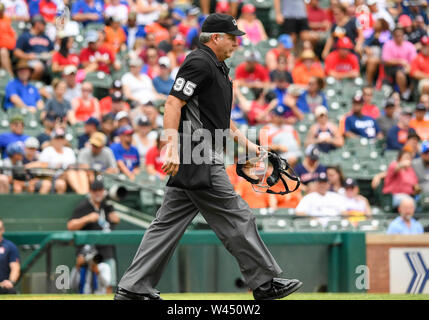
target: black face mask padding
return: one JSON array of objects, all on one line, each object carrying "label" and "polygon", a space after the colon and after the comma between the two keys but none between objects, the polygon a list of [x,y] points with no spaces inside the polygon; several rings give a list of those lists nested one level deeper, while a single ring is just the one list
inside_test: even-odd
[{"label": "black face mask padding", "polygon": [[[286,160],[281,158],[275,153],[269,151],[268,155],[268,159],[271,164],[273,168],[273,172],[266,180],[267,184],[271,187],[275,185],[280,179],[284,186],[286,191],[275,192],[269,189],[266,191],[267,193],[284,195],[295,191],[299,188],[300,184],[300,180],[292,168],[291,168]],[[236,166],[236,171],[239,176],[244,178],[244,179],[252,184],[258,184],[259,180],[251,178],[245,174],[243,170],[244,164],[239,162]],[[295,187],[292,191],[282,176],[283,173],[288,179],[298,182]],[[249,157],[246,157],[246,163],[249,159]],[[288,170],[291,170],[292,173],[289,173]]]}]

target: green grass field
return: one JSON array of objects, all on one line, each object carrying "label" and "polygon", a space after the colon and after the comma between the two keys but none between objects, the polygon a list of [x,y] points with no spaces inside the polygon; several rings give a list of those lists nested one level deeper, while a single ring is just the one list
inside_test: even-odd
[{"label": "green grass field", "polygon": [[[429,300],[429,294],[412,295],[410,294],[378,294],[326,293],[294,293],[283,300]],[[172,293],[170,294],[161,294],[161,297],[166,300],[253,300],[253,296],[249,293]],[[27,294],[29,295],[22,294],[20,295],[0,295],[0,300],[112,300],[114,295],[90,295],[68,294]]]}]

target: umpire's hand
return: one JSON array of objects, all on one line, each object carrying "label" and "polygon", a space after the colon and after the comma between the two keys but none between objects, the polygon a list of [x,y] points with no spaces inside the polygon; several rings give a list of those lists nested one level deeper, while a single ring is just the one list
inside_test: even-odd
[{"label": "umpire's hand", "polygon": [[179,155],[177,149],[177,147],[174,147],[172,143],[168,143],[166,146],[166,155],[165,159],[166,159],[162,167],[162,169],[166,174],[174,176],[178,171],[180,162]]}]

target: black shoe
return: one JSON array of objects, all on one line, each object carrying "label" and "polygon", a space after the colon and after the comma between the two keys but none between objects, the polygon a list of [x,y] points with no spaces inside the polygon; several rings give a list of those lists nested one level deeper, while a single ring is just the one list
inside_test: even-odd
[{"label": "black shoe", "polygon": [[303,285],[299,280],[293,279],[292,280],[279,278],[273,278],[271,282],[271,288],[264,290],[258,288],[253,291],[253,295],[255,300],[268,300],[279,299],[283,298],[299,289]]},{"label": "black shoe", "polygon": [[133,293],[119,287],[118,287],[115,294],[114,299],[115,300],[163,300],[159,295],[155,293],[141,294]]}]

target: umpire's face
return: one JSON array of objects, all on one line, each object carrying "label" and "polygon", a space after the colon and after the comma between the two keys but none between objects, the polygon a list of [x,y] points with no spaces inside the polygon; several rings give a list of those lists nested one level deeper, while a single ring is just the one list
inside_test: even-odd
[{"label": "umpire's face", "polygon": [[216,34],[213,39],[216,46],[217,47],[218,57],[220,61],[223,61],[231,57],[234,51],[237,49],[238,45],[238,40],[237,36],[229,34],[226,34],[222,35]]}]

